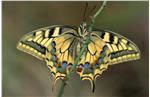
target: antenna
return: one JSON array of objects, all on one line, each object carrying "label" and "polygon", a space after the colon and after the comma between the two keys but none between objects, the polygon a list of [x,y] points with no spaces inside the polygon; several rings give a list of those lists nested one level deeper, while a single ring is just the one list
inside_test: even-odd
[{"label": "antenna", "polygon": [[90,13],[91,15],[93,11],[97,8],[98,4],[95,4],[91,10],[90,11],[88,15],[89,17]]},{"label": "antenna", "polygon": [[84,10],[82,22],[83,21],[87,20],[86,19],[86,17],[85,16],[88,5],[88,2],[86,1],[85,9]]},{"label": "antenna", "polygon": [[89,15],[93,13],[96,8],[97,8],[98,4],[95,4],[91,10],[90,11],[88,15],[86,16],[87,9],[89,5],[87,1],[86,1],[85,5],[85,9],[84,10],[82,22],[84,22],[88,19],[86,18],[90,16]]}]

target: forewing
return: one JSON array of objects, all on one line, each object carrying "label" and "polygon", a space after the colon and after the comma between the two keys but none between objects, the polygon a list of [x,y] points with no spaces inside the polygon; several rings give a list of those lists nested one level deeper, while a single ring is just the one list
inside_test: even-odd
[{"label": "forewing", "polygon": [[75,33],[75,27],[69,26],[49,26],[51,27],[47,27],[36,30],[26,34],[26,35],[21,38],[17,45],[17,48],[22,51],[34,56],[39,59],[44,61],[45,59],[46,49],[49,49],[50,46],[49,46],[52,41],[52,39],[62,34],[62,33],[66,33],[70,31],[71,33],[72,29]]}]

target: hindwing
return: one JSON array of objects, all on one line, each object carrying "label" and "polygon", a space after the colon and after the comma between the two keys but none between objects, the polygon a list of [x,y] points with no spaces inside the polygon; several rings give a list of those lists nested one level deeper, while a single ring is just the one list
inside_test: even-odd
[{"label": "hindwing", "polygon": [[96,34],[92,34],[90,38],[90,43],[89,43],[85,52],[82,56],[81,59],[78,64],[77,68],[77,72],[80,76],[82,80],[89,80],[91,83],[91,87],[93,92],[94,92],[95,86],[95,82],[97,77],[102,74],[103,71],[107,69],[109,60],[110,59],[109,56],[110,51],[107,46],[105,42],[97,35]]}]

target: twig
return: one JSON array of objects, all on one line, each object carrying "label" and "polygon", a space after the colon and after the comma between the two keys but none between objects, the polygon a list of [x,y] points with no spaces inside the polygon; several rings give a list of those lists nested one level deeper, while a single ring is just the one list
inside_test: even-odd
[{"label": "twig", "polygon": [[64,92],[64,88],[66,84],[65,81],[62,80],[62,83],[58,94],[57,97],[62,97],[62,96]]},{"label": "twig", "polygon": [[95,14],[93,17],[94,20],[101,12],[106,5],[107,1],[105,0],[100,8]]},{"label": "twig", "polygon": [[[66,81],[70,79],[76,71],[76,67],[78,63],[79,62],[81,57],[85,51],[87,47],[89,42],[90,42],[90,36],[89,36],[85,39],[85,43],[84,41],[83,46],[79,54],[75,60],[75,61],[72,67],[71,68],[70,73],[67,75],[65,80],[62,80],[62,83],[59,91],[57,97],[62,97],[64,90],[65,84],[66,86]],[[108,1],[104,1],[101,7],[100,8],[95,14],[92,18],[92,21],[88,29],[89,33],[93,32],[92,31],[92,29],[94,25],[96,17],[100,14],[104,7],[105,5],[106,7],[106,2]]]}]

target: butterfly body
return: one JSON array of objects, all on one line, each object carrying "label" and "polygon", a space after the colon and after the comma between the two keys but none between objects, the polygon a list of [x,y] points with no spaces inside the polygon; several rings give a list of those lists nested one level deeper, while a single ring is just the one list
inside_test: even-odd
[{"label": "butterfly body", "polygon": [[138,48],[133,42],[126,38],[122,36],[111,31],[107,31],[103,30],[93,29],[92,32],[88,32],[87,28],[85,23],[84,23],[78,27],[74,26],[64,26],[59,25],[47,27],[37,30],[31,32],[25,35],[19,42],[17,46],[17,48],[21,50],[34,56],[43,61],[45,61],[51,72],[54,77],[55,82],[59,79],[64,79],[66,76],[70,71],[70,69],[74,63],[75,59],[78,55],[80,52],[87,37],[90,36],[90,40],[85,51],[81,57],[76,70],[82,80],[90,80],[92,87],[93,91],[95,86],[95,81],[98,76],[102,74],[103,71],[107,69],[109,65],[115,64],[127,61],[139,59],[140,57],[140,52]]}]

